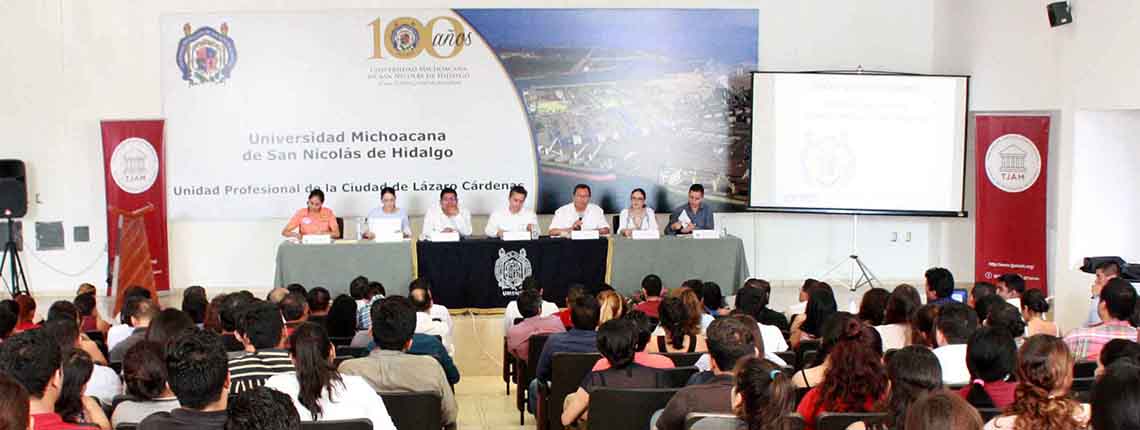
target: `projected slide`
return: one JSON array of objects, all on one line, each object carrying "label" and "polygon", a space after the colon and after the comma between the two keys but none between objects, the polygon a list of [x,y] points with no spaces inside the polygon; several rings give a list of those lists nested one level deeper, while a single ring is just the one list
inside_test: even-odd
[{"label": "projected slide", "polygon": [[753,207],[776,210],[869,213],[905,213],[939,215],[956,215],[962,211],[967,77],[936,76],[856,75],[803,73],[755,73],[753,81],[753,137],[750,191],[750,203]]}]

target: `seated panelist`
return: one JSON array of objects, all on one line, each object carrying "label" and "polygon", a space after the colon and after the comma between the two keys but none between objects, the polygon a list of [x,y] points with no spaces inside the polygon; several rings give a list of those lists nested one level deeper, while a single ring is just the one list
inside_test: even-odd
[{"label": "seated panelist", "polygon": [[577,184],[574,189],[572,203],[564,205],[555,211],[549,230],[550,236],[561,236],[566,235],[575,230],[598,230],[599,234],[608,235],[611,229],[605,218],[603,210],[598,206],[590,202],[591,190],[589,186],[584,184]]},{"label": "seated panelist", "polygon": [[527,191],[524,187],[517,185],[510,188],[507,207],[496,210],[490,216],[484,231],[487,237],[502,237],[504,232],[528,231],[532,232],[537,230],[537,217],[534,211],[527,209],[523,207],[527,196]]},{"label": "seated panelist", "polygon": [[282,231],[282,235],[286,237],[300,238],[305,235],[322,235],[327,234],[335,239],[341,236],[335,215],[331,209],[323,206],[325,195],[320,189],[313,189],[310,193],[308,198],[307,207],[299,210],[294,214]]},{"label": "seated panelist", "polygon": [[640,188],[636,188],[631,192],[630,199],[630,207],[622,210],[619,216],[619,233],[623,236],[628,237],[632,236],[632,231],[658,231],[659,227],[656,221],[653,209],[646,206],[646,194],[644,190]]}]

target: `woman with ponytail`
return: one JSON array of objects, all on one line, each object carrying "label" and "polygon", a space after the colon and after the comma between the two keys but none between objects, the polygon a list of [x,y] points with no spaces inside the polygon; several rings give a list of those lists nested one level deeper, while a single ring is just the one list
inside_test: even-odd
[{"label": "woman with ponytail", "polygon": [[732,409],[738,418],[745,422],[746,430],[782,430],[787,428],[783,417],[792,412],[795,401],[795,390],[788,376],[770,362],[758,357],[748,357],[738,363],[735,370],[735,382],[731,391]]},{"label": "woman with ponytail", "polygon": [[1026,335],[1027,337],[1039,334],[1047,334],[1055,336],[1061,336],[1057,324],[1043,319],[1044,315],[1049,311],[1050,307],[1045,295],[1040,289],[1029,289],[1022,295],[1021,302],[1021,312],[1027,324]]},{"label": "woman with ponytail", "polygon": [[1017,383],[1009,381],[1014,372],[1017,358],[1017,351],[1014,340],[1005,329],[993,327],[983,327],[972,335],[967,344],[966,363],[971,376],[971,383],[957,392],[975,408],[991,408],[1004,409],[1013,402]]},{"label": "woman with ponytail", "polygon": [[1037,335],[1028,339],[1019,350],[1017,372],[1018,383],[1014,402],[1004,410],[1003,414],[991,420],[985,426],[985,430],[1066,430],[1087,428],[1090,417],[1089,406],[1073,400],[1069,392],[1073,378],[1072,371],[1074,360],[1063,340],[1049,335]]},{"label": "woman with ponytail", "polygon": [[290,396],[303,421],[324,421],[366,418],[371,420],[373,429],[396,430],[382,400],[365,380],[358,376],[340,374],[334,366],[335,349],[323,327],[315,323],[307,322],[298,326],[289,337],[289,352],[296,371],[275,375],[266,380],[265,386],[282,392]]},{"label": "woman with ponytail", "polygon": [[[829,366],[826,371],[823,382],[810,390],[800,402],[797,411],[804,419],[807,425],[804,430],[815,430],[817,416],[824,412],[872,412],[876,403],[883,399],[887,391],[887,376],[882,364],[882,351],[870,346],[877,342],[877,333],[873,328],[866,326],[850,313],[841,312],[836,314],[831,318],[840,318],[841,336],[828,354]],[[874,337],[875,341],[868,341]]]}]

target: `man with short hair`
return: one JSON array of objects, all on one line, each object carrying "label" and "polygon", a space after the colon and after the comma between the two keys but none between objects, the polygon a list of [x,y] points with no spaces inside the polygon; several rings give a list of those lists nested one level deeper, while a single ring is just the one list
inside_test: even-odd
[{"label": "man with short hair", "polygon": [[410,347],[416,327],[416,310],[400,297],[389,297],[378,302],[371,308],[372,328],[370,332],[377,347],[365,357],[347,360],[340,365],[339,370],[342,374],[362,376],[377,392],[431,391],[440,396],[443,426],[449,429],[456,428],[457,406],[453,392],[439,363],[431,357],[408,354],[406,350]]},{"label": "man with short hair", "polygon": [[133,330],[129,336],[121,341],[109,350],[108,355],[108,361],[111,363],[121,363],[126,352],[133,346],[144,339],[151,320],[158,314],[158,308],[149,298],[137,297],[132,297],[126,304],[123,309],[123,318],[128,320]]},{"label": "man with short hair", "polygon": [[573,201],[557,209],[553,216],[549,229],[549,236],[568,236],[571,231],[588,230],[597,230],[599,234],[606,235],[610,234],[610,225],[606,220],[602,208],[590,202],[592,193],[590,187],[585,184],[579,184],[574,187],[573,194]]},{"label": "man with short hair", "polygon": [[[540,315],[544,317],[553,315],[559,312],[558,306],[551,302],[546,301],[542,298],[543,290],[533,276],[528,276],[523,280],[522,287],[522,292],[529,290],[536,291],[541,303]],[[516,300],[508,303],[504,311],[504,332],[508,331],[510,327],[514,325],[516,320],[525,316],[520,313],[518,301]]]},{"label": "man with short hair", "polygon": [[433,304],[430,288],[430,282],[423,278],[418,278],[409,285],[409,298],[413,306],[417,311],[417,322],[416,333],[424,334],[441,337],[450,354],[455,353],[452,335],[453,323],[445,306]]},{"label": "man with short hair", "polygon": [[550,335],[539,356],[536,368],[536,376],[528,388],[528,411],[534,414],[537,409],[538,384],[550,381],[552,374],[552,358],[555,353],[564,352],[597,352],[596,339],[596,331],[600,310],[600,304],[594,296],[579,293],[569,304],[569,310],[572,326],[570,330]]},{"label": "man with short hair", "polygon": [[0,373],[10,376],[26,389],[29,395],[29,416],[34,423],[32,430],[50,430],[83,428],[83,426],[65,423],[55,410],[55,405],[59,397],[63,381],[61,370],[62,353],[56,341],[41,330],[31,330],[17,334],[0,344]]},{"label": "man with short hair", "polygon": [[692,184],[688,192],[688,202],[673,209],[664,233],[668,235],[685,234],[690,234],[695,230],[714,230],[714,218],[712,210],[707,205],[703,205],[704,191],[703,184]]},{"label": "man with short hair", "polygon": [[286,342],[284,321],[277,306],[267,302],[255,302],[247,305],[242,309],[237,333],[239,338],[246,346],[246,353],[229,360],[229,370],[232,383],[231,391],[235,394],[264,385],[265,381],[275,374],[295,371],[291,358],[285,347]]},{"label": "man with short hair", "polygon": [[1098,312],[1101,291],[1109,280],[1119,277],[1121,272],[1121,266],[1115,261],[1102,261],[1094,266],[1095,277],[1094,282],[1091,286],[1091,292],[1088,316],[1086,326],[1093,326],[1102,322]]},{"label": "man with short hair", "polygon": [[239,312],[247,304],[255,300],[250,292],[244,291],[228,294],[223,298],[219,315],[219,319],[222,329],[221,338],[224,347],[227,352],[235,355],[239,355],[245,351],[245,345],[238,339],[237,330],[240,317]]},{"label": "man with short hair", "polygon": [[[770,309],[768,306],[770,302],[771,286],[769,282],[763,279],[751,278],[746,280],[741,290],[752,289],[748,291],[752,294],[750,298],[754,313],[749,313],[762,325],[775,327],[780,331],[786,332],[791,329],[788,321],[784,314]],[[741,294],[738,291],[735,306],[740,309]]]},{"label": "man with short hair", "polygon": [[968,297],[968,306],[976,309],[977,304],[983,299],[988,296],[995,295],[997,294],[997,286],[988,282],[983,281],[979,282],[976,282],[974,286],[970,291]]},{"label": "man with short hair", "polygon": [[156,412],[141,421],[138,430],[223,430],[227,417],[227,398],[229,393],[230,381],[226,352],[219,336],[211,332],[203,330],[195,330],[182,336],[174,338],[165,349],[168,385],[182,406],[169,412]]},{"label": "man with short hair", "polygon": [[954,288],[954,279],[952,273],[947,269],[939,267],[928,269],[924,274],[926,286],[927,301],[929,304],[942,305],[954,302],[952,295]]},{"label": "man with short hair", "polygon": [[542,315],[543,301],[537,290],[525,288],[516,301],[518,310],[524,319],[518,323],[509,327],[506,332],[508,350],[515,356],[525,361],[528,360],[529,346],[529,340],[534,335],[565,332],[565,328],[557,317],[551,315],[547,316]]},{"label": "man with short hair", "polygon": [[235,397],[234,401],[228,404],[228,415],[225,425],[225,430],[245,430],[249,429],[266,430],[301,430],[300,416],[290,396],[271,388],[260,387],[255,389],[246,391]]},{"label": "man with short hair", "polygon": [[659,307],[662,299],[663,287],[662,281],[656,274],[649,274],[644,277],[641,283],[642,291],[645,301],[636,305],[633,309],[643,312],[649,317],[655,319],[659,319]]},{"label": "man with short hair", "polygon": [[456,232],[462,237],[470,236],[472,232],[471,214],[466,209],[458,206],[458,195],[455,189],[449,187],[443,189],[440,194],[440,206],[429,209],[425,214],[421,239],[430,240],[433,234]]},{"label": "man with short hair", "polygon": [[1099,317],[1103,322],[1093,326],[1075,329],[1065,336],[1064,340],[1073,356],[1078,360],[1086,360],[1095,361],[1099,359],[1100,352],[1106,343],[1114,339],[1124,339],[1136,341],[1138,331],[1128,323],[1129,319],[1133,313],[1137,302],[1137,292],[1129,282],[1118,277],[1108,280],[1100,293],[1098,308]]},{"label": "man with short hair", "polygon": [[309,312],[309,321],[315,322],[324,326],[331,303],[331,295],[327,289],[323,287],[317,287],[310,290],[306,296]]},{"label": "man with short hair", "polygon": [[969,338],[977,328],[978,320],[976,312],[963,304],[952,301],[941,306],[938,316],[935,321],[937,347],[933,351],[939,361],[942,371],[943,383],[947,385],[963,385],[970,382],[970,374],[966,364],[966,351]]},{"label": "man with short hair", "polygon": [[703,384],[687,386],[678,391],[668,403],[657,420],[655,428],[659,430],[683,430],[687,414],[695,412],[724,413],[732,413],[731,392],[734,386],[733,367],[741,358],[757,354],[751,328],[741,320],[734,318],[719,318],[708,327],[706,340],[709,353],[712,359],[710,364],[714,377]]},{"label": "man with short hair", "polygon": [[357,276],[350,282],[349,291],[356,304],[356,326],[357,330],[366,330],[370,328],[370,315],[369,310],[373,301],[377,299],[370,293],[369,284],[370,282],[368,278],[363,276]]},{"label": "man with short hair", "polygon": [[129,318],[124,311],[127,303],[134,297],[141,297],[152,301],[157,307],[158,303],[153,300],[150,290],[137,286],[129,286],[123,293],[123,304],[114,318],[118,322],[108,330],[106,338],[106,347],[111,350],[120,342],[131,335],[134,329],[130,324]]},{"label": "man with short hair", "polygon": [[996,281],[996,293],[1020,311],[1021,307],[1020,299],[1026,288],[1026,283],[1023,277],[1015,273],[1005,273],[998,277]]},{"label": "man with short hair", "polygon": [[[117,372],[104,364],[93,362],[91,372],[83,391],[84,396],[94,397],[105,404],[112,404],[114,398],[122,393],[123,384]],[[44,322],[40,330],[52,337],[66,356],[68,350],[85,350],[82,346],[82,338],[77,321],[66,319],[57,319]]]},{"label": "man with short hair", "polygon": [[519,232],[524,231],[529,232],[538,231],[538,222],[535,212],[523,207],[527,196],[527,190],[520,185],[515,185],[509,190],[507,207],[496,210],[490,215],[484,231],[487,237],[502,237],[504,232]]},{"label": "man with short hair", "polygon": [[286,331],[285,338],[289,337],[294,329],[301,324],[309,320],[309,311],[307,299],[304,295],[292,293],[283,298],[278,305],[281,313],[285,321]]}]

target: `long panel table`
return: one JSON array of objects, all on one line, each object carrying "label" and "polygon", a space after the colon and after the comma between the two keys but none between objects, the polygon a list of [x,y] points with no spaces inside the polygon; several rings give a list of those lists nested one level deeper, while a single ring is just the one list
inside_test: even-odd
[{"label": "long panel table", "polygon": [[408,283],[418,275],[432,282],[434,300],[452,309],[477,308],[500,308],[513,299],[529,265],[530,272],[543,286],[545,299],[562,305],[569,285],[580,282],[588,287],[607,281],[625,296],[639,292],[641,279],[651,272],[661,277],[668,288],[676,287],[684,280],[694,278],[718,283],[726,296],[735,291],[749,275],[742,240],[728,236],[720,239],[695,239],[680,237],[664,237],[658,240],[637,240],[618,238],[578,241],[556,238],[512,242],[495,239],[473,239],[450,243],[416,242],[375,243],[371,242],[341,243],[325,245],[303,245],[285,242],[278,247],[275,286],[298,283],[307,287],[324,286],[334,294],[348,293],[348,283],[359,274],[384,284],[389,294],[406,294]]}]

